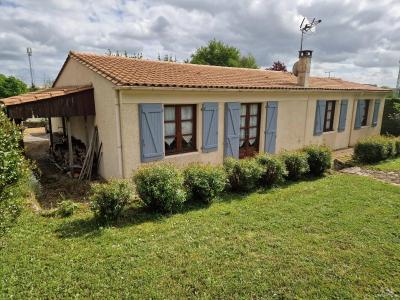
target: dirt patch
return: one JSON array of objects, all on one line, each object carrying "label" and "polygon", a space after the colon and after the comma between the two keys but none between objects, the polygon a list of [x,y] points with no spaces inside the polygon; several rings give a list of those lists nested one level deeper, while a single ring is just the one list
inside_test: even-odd
[{"label": "dirt patch", "polygon": [[82,203],[87,202],[87,198],[90,187],[89,182],[80,181],[69,176],[57,168],[51,160],[49,153],[49,139],[44,129],[38,128],[30,128],[24,131],[24,137],[25,153],[28,158],[36,162],[40,175],[39,179],[41,187],[41,192],[37,199],[37,201],[42,209],[48,209],[56,207],[58,202],[67,199]]}]

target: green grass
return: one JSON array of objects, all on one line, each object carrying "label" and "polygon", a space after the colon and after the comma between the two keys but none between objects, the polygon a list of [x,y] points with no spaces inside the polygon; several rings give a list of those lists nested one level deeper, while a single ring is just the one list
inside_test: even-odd
[{"label": "green grass", "polygon": [[397,158],[391,159],[389,159],[384,161],[377,164],[371,165],[367,165],[366,167],[370,169],[384,171],[400,171],[400,157]]},{"label": "green grass", "polygon": [[225,200],[208,207],[200,207],[168,217],[147,214],[139,210],[129,212],[130,216],[113,227],[97,228],[92,221],[90,212],[84,210],[70,219],[44,218],[29,212],[25,213],[9,235],[0,253],[0,298],[158,298],[258,299],[273,298],[388,298],[400,295],[400,188],[379,182],[369,178],[339,174],[313,181],[303,182],[267,192],[253,193],[247,196],[227,196]]}]

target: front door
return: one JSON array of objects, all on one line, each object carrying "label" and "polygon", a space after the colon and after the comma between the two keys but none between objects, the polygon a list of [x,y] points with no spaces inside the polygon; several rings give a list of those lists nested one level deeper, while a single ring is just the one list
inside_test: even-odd
[{"label": "front door", "polygon": [[259,142],[260,122],[260,118],[261,104],[251,103],[249,104],[241,104],[241,109],[240,132],[240,139],[239,158],[253,156],[258,153],[259,149]]}]

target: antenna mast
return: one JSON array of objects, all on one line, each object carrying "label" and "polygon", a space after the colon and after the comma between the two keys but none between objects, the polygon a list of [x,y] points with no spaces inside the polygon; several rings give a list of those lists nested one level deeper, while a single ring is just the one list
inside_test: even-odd
[{"label": "antenna mast", "polygon": [[30,73],[31,81],[31,88],[32,88],[36,87],[34,86],[33,73],[31,59],[32,54],[32,50],[29,46],[27,49],[27,53],[29,62]]},{"label": "antenna mast", "polygon": [[316,20],[316,18],[312,18],[314,19],[310,22],[304,17],[300,25],[301,36],[300,51],[304,50],[303,49],[303,42],[304,34],[305,34],[311,31],[315,30],[315,28],[318,24],[322,22],[322,20]]},{"label": "antenna mast", "polygon": [[399,63],[399,70],[397,82],[396,87],[396,97],[400,97],[400,60]]}]

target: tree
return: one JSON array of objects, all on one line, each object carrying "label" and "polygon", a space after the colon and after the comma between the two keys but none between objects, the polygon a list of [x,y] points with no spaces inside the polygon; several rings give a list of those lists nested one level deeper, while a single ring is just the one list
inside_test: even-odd
[{"label": "tree", "polygon": [[282,62],[278,61],[280,60],[273,62],[273,63],[272,67],[266,69],[269,70],[276,71],[280,71],[287,72],[287,68],[285,64]]},{"label": "tree", "polygon": [[254,57],[250,54],[247,56],[242,56],[239,49],[232,46],[227,45],[220,41],[213,39],[205,46],[198,48],[195,52],[191,57],[190,63],[194,64],[211,65],[231,67],[253,68],[254,69],[258,68]]},{"label": "tree", "polygon": [[26,93],[28,89],[26,84],[22,81],[12,76],[8,77],[2,74],[0,74],[0,98],[5,98],[17,95],[24,93]]}]

